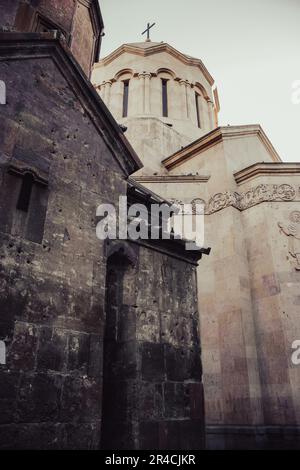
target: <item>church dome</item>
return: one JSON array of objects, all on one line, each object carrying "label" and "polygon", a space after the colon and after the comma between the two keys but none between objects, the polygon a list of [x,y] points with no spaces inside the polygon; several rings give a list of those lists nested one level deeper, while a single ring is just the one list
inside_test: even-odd
[{"label": "church dome", "polygon": [[217,127],[218,100],[216,90],[213,90],[214,80],[201,60],[194,58],[182,53],[167,43],[148,41],[124,44],[96,64],[93,70],[92,81],[98,92],[118,122],[124,124],[128,129],[127,136],[135,149],[141,157],[162,159]]}]

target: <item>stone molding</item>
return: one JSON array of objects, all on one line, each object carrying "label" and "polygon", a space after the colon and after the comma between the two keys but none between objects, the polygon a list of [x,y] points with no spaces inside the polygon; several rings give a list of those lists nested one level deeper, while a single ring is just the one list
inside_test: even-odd
[{"label": "stone molding", "polygon": [[300,163],[289,162],[279,163],[265,162],[263,163],[257,163],[250,166],[242,170],[235,173],[234,177],[237,184],[241,184],[258,176],[281,176],[290,175],[288,176],[296,175],[300,175]]},{"label": "stone molding", "polygon": [[210,175],[156,175],[150,176],[144,175],[146,176],[133,176],[132,178],[136,181],[142,183],[162,183],[160,182],[169,183],[206,183],[210,179]]}]

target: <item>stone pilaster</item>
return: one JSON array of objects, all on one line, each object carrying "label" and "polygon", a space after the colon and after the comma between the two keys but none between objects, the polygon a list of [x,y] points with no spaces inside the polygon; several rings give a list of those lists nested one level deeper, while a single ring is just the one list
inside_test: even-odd
[{"label": "stone pilaster", "polygon": [[189,108],[188,101],[187,90],[188,82],[185,80],[180,80],[180,82],[179,82],[182,87],[182,118],[185,119],[189,117]]},{"label": "stone pilaster", "polygon": [[145,114],[150,114],[151,109],[150,96],[150,85],[151,75],[150,73],[146,73],[144,77],[145,94],[144,109]]},{"label": "stone pilaster", "polygon": [[208,100],[208,106],[209,122],[210,128],[213,129],[215,128],[214,111],[214,105],[212,101],[210,100]]},{"label": "stone pilaster", "polygon": [[110,102],[110,97],[111,91],[112,81],[107,81],[106,83],[105,81],[104,92],[104,100],[107,106],[109,106]]},{"label": "stone pilaster", "polygon": [[141,81],[140,90],[140,94],[142,97],[140,108],[140,112],[143,114],[150,114],[150,84],[151,74],[146,72],[143,72],[138,75],[138,77]]}]

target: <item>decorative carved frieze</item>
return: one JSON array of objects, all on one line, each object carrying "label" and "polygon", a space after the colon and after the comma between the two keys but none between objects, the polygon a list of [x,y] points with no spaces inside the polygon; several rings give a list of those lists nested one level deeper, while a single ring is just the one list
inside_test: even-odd
[{"label": "decorative carved frieze", "polygon": [[223,193],[218,193],[211,197],[207,205],[206,212],[208,215],[230,206],[234,207],[240,210],[244,210],[263,202],[282,201],[293,201],[299,193],[299,189],[287,184],[276,185],[276,184],[261,184],[243,193],[233,192],[228,191]]},{"label": "decorative carved frieze", "polygon": [[[261,184],[245,192],[239,193],[235,191],[229,191],[217,193],[211,197],[207,204],[202,198],[201,201],[205,206],[205,214],[209,215],[231,206],[241,211],[245,210],[263,202],[289,201],[293,201],[300,197],[300,188],[287,184],[275,185],[277,184]],[[179,204],[187,203],[188,201],[179,201],[178,199],[173,199],[172,202]],[[192,204],[200,199],[194,199],[193,201],[189,201]]]}]

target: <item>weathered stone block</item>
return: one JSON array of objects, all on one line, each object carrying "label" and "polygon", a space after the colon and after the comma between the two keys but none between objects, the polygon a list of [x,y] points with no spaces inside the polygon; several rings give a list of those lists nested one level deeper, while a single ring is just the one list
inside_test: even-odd
[{"label": "weathered stone block", "polygon": [[164,345],[160,344],[150,343],[144,343],[141,347],[141,367],[142,379],[149,381],[160,381],[164,380],[165,375],[164,358]]},{"label": "weathered stone block", "polygon": [[70,333],[68,341],[68,370],[74,372],[85,374],[87,374],[88,369],[90,360],[90,346],[91,348],[90,340],[91,342],[90,335],[81,333]]},{"label": "weathered stone block", "polygon": [[183,418],[187,416],[186,404],[188,400],[185,394],[184,384],[179,382],[165,382],[163,386],[164,388],[164,396],[165,418]]},{"label": "weathered stone block", "polygon": [[21,379],[16,413],[17,421],[25,423],[36,423],[49,421],[54,423],[59,421],[59,415],[62,384],[62,377],[58,375],[40,374],[36,374],[34,375],[24,375]]},{"label": "weathered stone block", "polygon": [[155,384],[147,382],[140,382],[138,389],[138,394],[139,400],[138,404],[139,408],[139,419],[143,421],[150,420],[150,421],[162,419],[164,410],[163,405],[163,384]]},{"label": "weathered stone block", "polygon": [[55,329],[47,327],[41,327],[39,335],[39,343],[37,353],[37,366],[38,370],[43,371],[51,370],[59,372],[63,371],[66,367],[67,355],[67,333],[63,330]]},{"label": "weathered stone block", "polygon": [[8,358],[7,362],[12,369],[21,370],[32,370],[35,368],[38,339],[38,329],[34,325],[21,322],[16,322],[15,325],[13,341],[9,350]]},{"label": "weathered stone block", "polygon": [[100,382],[87,377],[76,377],[69,376],[65,377],[62,391],[60,417],[61,422],[79,422],[84,423],[93,422],[99,420],[101,415],[101,395],[102,397]]}]

